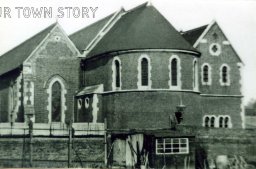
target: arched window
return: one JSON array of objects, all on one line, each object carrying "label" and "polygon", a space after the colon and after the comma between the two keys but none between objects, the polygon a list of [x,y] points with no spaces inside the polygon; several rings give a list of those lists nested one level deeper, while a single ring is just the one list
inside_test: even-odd
[{"label": "arched window", "polygon": [[205,127],[209,127],[209,122],[210,120],[208,116],[206,116],[204,121]]},{"label": "arched window", "polygon": [[222,86],[225,86],[230,85],[230,74],[229,76],[230,69],[228,65],[225,64],[221,66],[220,71],[220,82]]},{"label": "arched window", "polygon": [[207,83],[208,81],[209,83],[209,69],[208,65],[205,65],[203,68],[203,82]]},{"label": "arched window", "polygon": [[222,71],[222,81],[223,83],[227,83],[227,67],[225,66],[223,66]]},{"label": "arched window", "polygon": [[66,86],[67,86],[64,79],[58,75],[54,75],[46,82],[45,87],[47,87],[48,99],[48,104],[47,109],[49,113],[48,114],[48,121],[49,123],[54,122],[65,122],[65,111],[67,110],[66,103],[66,99],[65,95],[67,94]]},{"label": "arched window", "polygon": [[222,128],[223,128],[223,117],[220,117],[219,120],[219,127]]},{"label": "arched window", "polygon": [[178,78],[177,71],[178,73],[177,68],[177,60],[175,57],[173,60],[172,58],[171,65],[171,85],[173,86],[177,86],[178,85],[177,80],[178,82]]},{"label": "arched window", "polygon": [[51,104],[52,102],[51,107],[52,105],[51,109],[52,113],[51,111],[51,118],[52,122],[61,122],[61,111],[62,107],[61,102],[62,104],[61,99],[61,84],[57,81],[55,81],[52,86],[52,94],[51,99],[52,97]]},{"label": "arched window", "polygon": [[202,85],[211,85],[211,80],[212,82],[211,75],[211,68],[209,64],[208,63],[204,63],[201,67],[201,79]]},{"label": "arched window", "polygon": [[119,89],[120,85],[120,64],[118,60],[115,60],[115,68],[116,72],[115,79],[115,83],[116,87],[118,87]]},{"label": "arched window", "polygon": [[198,89],[198,65],[196,60],[194,60],[193,65],[193,89],[197,91]]},{"label": "arched window", "polygon": [[151,89],[152,82],[151,79],[151,61],[149,56],[145,54],[144,54],[140,56],[138,60],[138,66],[137,68],[138,72],[137,79],[138,77],[137,85],[138,89],[142,90],[146,90]]},{"label": "arched window", "polygon": [[215,126],[215,117],[211,117],[210,122],[210,127],[214,128]]},{"label": "arched window", "polygon": [[177,55],[173,55],[170,57],[169,64],[169,85],[170,89],[174,89],[177,90],[181,89],[181,72],[180,74],[181,69],[180,64],[180,60],[178,56]]},{"label": "arched window", "polygon": [[224,127],[227,128],[229,127],[229,117],[225,117],[224,122]]},{"label": "arched window", "polygon": [[116,56],[113,60],[112,65],[112,72],[113,70],[112,79],[112,90],[120,90],[121,88],[122,83],[121,82],[121,60],[117,57]]},{"label": "arched window", "polygon": [[148,60],[146,58],[142,58],[141,63],[141,86],[148,86],[149,84],[149,69],[148,71],[149,67],[148,64]]}]

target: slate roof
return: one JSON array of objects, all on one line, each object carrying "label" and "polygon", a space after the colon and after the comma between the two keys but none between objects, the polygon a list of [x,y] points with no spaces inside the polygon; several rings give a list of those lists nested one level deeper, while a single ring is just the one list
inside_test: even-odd
[{"label": "slate roof", "polygon": [[88,53],[87,58],[91,58],[91,57],[105,53],[125,50],[144,49],[176,49],[193,51],[199,53],[196,49],[192,47],[190,43],[185,40],[180,34],[153,6],[148,6],[144,4],[127,12],[115,23],[115,24],[103,37],[92,50]]},{"label": "slate roof", "polygon": [[109,20],[113,17],[114,13],[110,15],[88,26],[74,33],[69,36],[70,39],[75,45],[80,52],[82,52],[86,47],[93,39],[99,32]]},{"label": "slate roof", "polygon": [[182,33],[182,36],[192,45],[194,45],[197,40],[207,27],[209,25],[206,25],[190,30],[187,31]]},{"label": "slate roof", "polygon": [[56,24],[57,23],[54,23],[32,37],[22,43],[4,54],[1,56],[0,57],[0,75],[1,75],[19,67],[19,66],[23,64],[23,63],[28,57],[47,35],[53,28]]}]

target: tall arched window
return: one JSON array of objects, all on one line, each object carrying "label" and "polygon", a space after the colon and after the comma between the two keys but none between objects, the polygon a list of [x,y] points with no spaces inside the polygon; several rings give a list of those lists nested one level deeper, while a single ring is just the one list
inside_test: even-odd
[{"label": "tall arched window", "polygon": [[172,58],[171,65],[171,85],[173,86],[177,86],[178,84],[177,80],[178,82],[178,78],[177,71],[178,73],[177,68],[177,60],[175,57],[173,60]]},{"label": "tall arched window", "polygon": [[198,65],[196,60],[194,60],[193,65],[193,89],[197,91],[198,89]]},{"label": "tall arched window", "polygon": [[119,89],[120,85],[120,64],[118,60],[115,60],[115,68],[116,72],[115,79],[115,83],[116,87],[118,87]]},{"label": "tall arched window", "polygon": [[151,79],[151,61],[149,56],[145,54],[143,54],[139,57],[138,62],[138,66],[137,68],[138,72],[137,79],[138,77],[137,85],[138,89],[142,90],[146,90],[151,89],[152,82]]},{"label": "tall arched window", "polygon": [[58,75],[54,75],[49,79],[45,85],[46,88],[47,86],[48,100],[48,104],[47,109],[49,113],[48,114],[48,123],[55,122],[65,122],[65,111],[67,110],[66,103],[66,99],[65,95],[67,94],[67,89],[66,91],[67,84],[66,84],[64,79]]},{"label": "tall arched window", "polygon": [[112,73],[113,71],[112,78],[112,90],[120,90],[121,88],[122,83],[121,80],[121,60],[117,57],[116,56],[113,60],[112,65]]},{"label": "tall arched window", "polygon": [[210,127],[214,128],[215,126],[215,117],[211,117],[210,123]]},{"label": "tall arched window", "polygon": [[170,57],[169,64],[169,85],[170,89],[174,89],[177,90],[181,89],[181,72],[180,74],[181,69],[180,64],[180,60],[178,56],[177,55],[173,55]]},{"label": "tall arched window", "polygon": [[149,69],[148,71],[149,67],[148,64],[148,60],[146,58],[142,58],[141,63],[141,85],[144,86],[148,86],[149,84]]},{"label": "tall arched window", "polygon": [[229,66],[225,64],[223,64],[220,68],[220,83],[222,86],[226,86],[230,85],[230,73],[229,75],[230,70]]},{"label": "tall arched window", "polygon": [[61,99],[61,84],[57,81],[55,81],[52,86],[52,94],[51,99],[52,97],[51,104],[51,118],[52,122],[61,122],[61,111],[62,107],[61,102],[62,104]]},{"label": "tall arched window", "polygon": [[220,117],[219,120],[219,127],[222,128],[223,128],[223,117]]}]

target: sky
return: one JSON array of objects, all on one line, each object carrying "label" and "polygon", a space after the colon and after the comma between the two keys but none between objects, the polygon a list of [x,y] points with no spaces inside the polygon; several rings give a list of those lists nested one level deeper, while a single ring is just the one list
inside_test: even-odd
[{"label": "sky", "polygon": [[[244,63],[242,75],[242,91],[244,96],[244,104],[252,99],[256,99],[256,32],[256,1],[250,0],[164,0],[151,0],[152,5],[157,8],[176,29],[184,31],[210,23],[215,19]],[[127,10],[148,1],[144,0],[72,0],[43,0],[1,0],[0,7],[0,55],[6,52],[53,23],[58,21],[68,35],[118,10],[122,7]],[[32,8],[37,9],[42,7],[49,10],[52,9],[52,16],[36,18],[31,14]],[[62,18],[57,18],[56,15],[64,14]],[[68,9],[72,8],[69,18],[68,15]],[[88,14],[82,17],[82,10]],[[4,8],[6,11],[6,15],[4,15]],[[20,15],[17,14],[20,10]],[[58,12],[60,9],[62,13]],[[73,9],[75,13],[73,14]]]}]

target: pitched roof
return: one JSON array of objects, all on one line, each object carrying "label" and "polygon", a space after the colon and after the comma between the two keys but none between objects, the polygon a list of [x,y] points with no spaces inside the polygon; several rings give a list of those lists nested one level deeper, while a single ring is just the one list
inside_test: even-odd
[{"label": "pitched roof", "polygon": [[182,35],[191,45],[195,45],[194,44],[197,40],[207,27],[209,25],[205,25],[194,29],[183,32],[182,31]]},{"label": "pitched roof", "polygon": [[57,23],[54,23],[32,37],[22,43],[4,54],[1,56],[0,57],[0,75],[1,75],[12,70],[17,68],[21,65],[23,64],[23,63],[28,57],[36,48],[47,35],[53,28],[56,24]]},{"label": "pitched roof", "polygon": [[84,50],[93,39],[99,32],[109,20],[113,17],[114,13],[110,15],[88,26],[70,35],[69,36],[70,39],[75,45],[80,52]]},{"label": "pitched roof", "polygon": [[105,53],[125,50],[144,49],[176,49],[193,51],[198,53],[198,51],[190,45],[170,23],[152,6],[148,6],[144,4],[127,12],[126,12],[103,37],[89,53],[88,52],[87,58],[88,58]]}]

